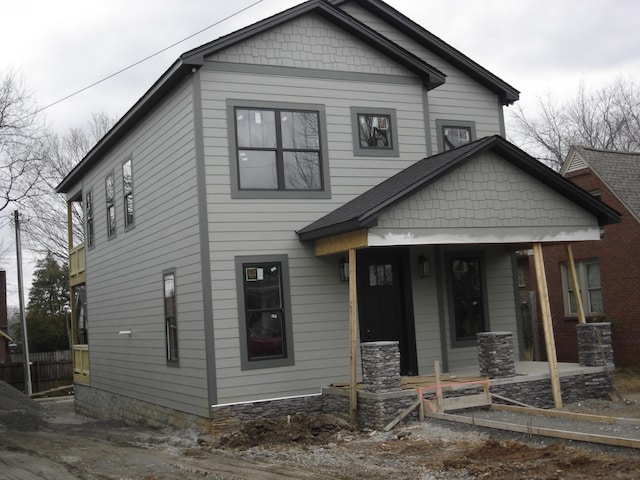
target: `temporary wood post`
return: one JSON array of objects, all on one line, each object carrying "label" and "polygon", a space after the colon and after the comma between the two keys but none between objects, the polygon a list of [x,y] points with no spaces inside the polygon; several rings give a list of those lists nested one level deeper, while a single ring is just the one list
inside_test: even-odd
[{"label": "temporary wood post", "polygon": [[533,244],[535,268],[543,326],[547,356],[550,374],[552,392],[554,401],[555,408],[559,409],[562,408],[562,401],[559,377],[558,374],[556,350],[550,308],[549,297],[541,245],[540,243]]},{"label": "temporary wood post", "polygon": [[582,302],[581,290],[576,270],[575,265],[571,244],[567,243],[566,248],[568,260],[569,273],[573,287],[573,292],[576,304],[578,319],[579,323],[586,323],[586,319]]},{"label": "temporary wood post", "polygon": [[444,409],[443,404],[441,382],[441,376],[440,363],[437,359],[434,363],[434,368],[436,387],[436,403],[438,413],[443,413]]},{"label": "temporary wood post", "polygon": [[356,412],[357,414],[357,301],[356,278],[356,250],[350,247],[349,252],[349,310],[350,332],[350,354],[351,366],[350,393],[350,421],[355,426],[357,422]]}]

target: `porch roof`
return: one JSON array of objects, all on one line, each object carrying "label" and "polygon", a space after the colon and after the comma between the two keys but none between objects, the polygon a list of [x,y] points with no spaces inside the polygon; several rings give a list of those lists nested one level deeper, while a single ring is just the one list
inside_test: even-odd
[{"label": "porch roof", "polygon": [[503,138],[498,135],[484,138],[455,149],[421,160],[298,231],[300,241],[311,241],[363,232],[378,225],[378,219],[385,212],[409,196],[429,186],[445,175],[462,166],[470,160],[488,152],[494,153],[531,177],[540,181],[566,199],[593,215],[601,225],[620,222],[620,216],[617,212]]}]

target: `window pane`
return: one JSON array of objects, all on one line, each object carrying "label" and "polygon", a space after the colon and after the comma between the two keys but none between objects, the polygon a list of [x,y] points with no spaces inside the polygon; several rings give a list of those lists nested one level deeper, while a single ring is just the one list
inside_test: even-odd
[{"label": "window pane", "polygon": [[448,127],[443,127],[444,147],[445,151],[453,149],[465,144],[471,142],[471,129],[468,127]]},{"label": "window pane", "polygon": [[264,264],[259,266],[251,266],[245,267],[245,285],[246,305],[248,310],[280,309],[282,305],[280,291],[280,269],[278,264]]},{"label": "window pane", "polygon": [[283,156],[285,189],[290,190],[320,190],[322,184],[321,179],[319,154],[314,152],[284,152]]},{"label": "window pane", "polygon": [[600,279],[600,273],[599,264],[595,263],[587,264],[587,282],[589,288],[598,288],[601,286]]},{"label": "window pane", "polygon": [[123,164],[123,191],[124,195],[130,194],[132,191],[132,171],[131,160],[129,160]]},{"label": "window pane", "polygon": [[113,175],[109,175],[106,179],[106,195],[107,203],[113,203],[115,194],[114,185],[114,180]]},{"label": "window pane", "polygon": [[114,234],[115,230],[115,206],[112,204],[108,206],[107,211],[107,221],[108,235]]},{"label": "window pane", "polygon": [[392,148],[390,116],[386,115],[358,114],[358,122],[360,145],[363,148]]},{"label": "window pane", "polygon": [[249,358],[252,359],[268,357],[283,357],[285,353],[284,347],[283,322],[281,311],[273,311],[271,312],[252,312],[248,313],[248,344]]},{"label": "window pane", "polygon": [[298,112],[282,111],[280,112],[282,135],[282,144],[284,149],[319,149],[319,135],[318,114],[314,112]]},{"label": "window pane", "polygon": [[599,313],[603,312],[602,291],[599,289],[589,289],[589,308],[591,313]]},{"label": "window pane", "polygon": [[164,287],[165,309],[165,316],[169,317],[173,317],[176,315],[175,300],[175,278],[173,274],[168,274],[164,276]]},{"label": "window pane", "polygon": [[238,152],[239,161],[240,188],[269,189],[278,189],[276,158],[275,151],[259,151],[241,150]]},{"label": "window pane", "polygon": [[276,148],[275,112],[268,110],[260,110],[238,109],[236,112],[236,126],[238,147],[267,148]]}]

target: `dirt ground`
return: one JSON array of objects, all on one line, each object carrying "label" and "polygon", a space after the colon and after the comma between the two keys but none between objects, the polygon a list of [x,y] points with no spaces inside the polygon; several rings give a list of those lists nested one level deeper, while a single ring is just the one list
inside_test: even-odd
[{"label": "dirt ground", "polygon": [[[330,416],[312,416],[283,418],[279,421],[259,421],[248,423],[239,431],[221,438],[203,437],[192,431],[153,430],[93,420],[74,413],[72,398],[59,398],[36,402],[0,382],[0,479],[23,480],[46,479],[115,479],[166,480],[211,478],[223,480],[336,479],[401,479],[442,480],[494,479],[509,480],[640,479],[640,451],[634,450],[558,441],[430,420],[424,423],[402,424],[391,432],[356,432],[349,424]],[[582,412],[640,418],[640,402],[622,399],[617,402],[583,402],[568,408]]]}]

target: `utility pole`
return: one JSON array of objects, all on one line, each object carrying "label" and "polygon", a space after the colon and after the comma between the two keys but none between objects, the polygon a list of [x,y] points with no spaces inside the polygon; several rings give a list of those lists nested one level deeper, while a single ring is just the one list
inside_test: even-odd
[{"label": "utility pole", "polygon": [[27,327],[24,300],[24,295],[22,269],[22,257],[20,231],[20,222],[18,209],[14,213],[16,240],[17,266],[18,283],[19,304],[21,316],[23,335],[23,347],[25,378],[25,390],[28,396],[32,396],[32,383],[30,367],[30,361],[28,341]]}]

